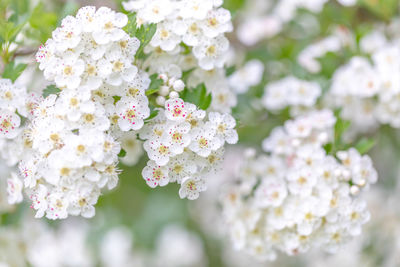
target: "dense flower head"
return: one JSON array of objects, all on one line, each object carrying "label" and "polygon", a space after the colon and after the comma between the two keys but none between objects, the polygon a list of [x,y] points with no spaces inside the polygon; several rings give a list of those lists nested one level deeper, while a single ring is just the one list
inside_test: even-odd
[{"label": "dense flower head", "polygon": [[[36,217],[45,216],[50,219],[63,219],[71,215],[94,216],[95,212],[94,206],[104,188],[111,189],[117,185],[119,170],[117,166],[122,142],[125,148],[128,142],[123,142],[129,132],[136,131],[142,128],[145,120],[149,115],[150,111],[145,93],[150,83],[149,75],[132,64],[135,55],[140,43],[136,38],[132,38],[122,29],[127,23],[127,16],[121,13],[117,13],[106,7],[97,8],[88,6],[78,10],[76,17],[68,16],[61,22],[61,26],[53,32],[52,37],[39,50],[37,57],[39,67],[44,73],[46,79],[53,81],[62,90],[58,95],[52,94],[34,105],[29,125],[26,131],[30,146],[30,156],[23,158],[19,165],[22,182],[18,182],[15,177],[9,180],[9,190],[14,196],[12,202],[21,201],[20,197],[13,192],[23,183],[27,194],[32,203],[31,207],[36,211]],[[9,121],[18,124],[17,120],[10,116]],[[131,149],[128,157],[136,157]],[[138,161],[131,158],[128,163]]]},{"label": "dense flower head", "polygon": [[352,130],[353,134],[362,133],[378,128],[381,124],[386,124],[394,128],[400,128],[399,114],[400,110],[400,102],[398,101],[400,94],[400,81],[398,78],[398,71],[400,67],[400,59],[399,38],[392,34],[388,34],[389,37],[385,36],[382,30],[375,30],[364,36],[360,41],[360,47],[365,56],[355,56],[350,59],[349,62],[337,69],[332,78],[332,84],[329,92],[326,97],[327,104],[341,109],[341,117],[352,122]]},{"label": "dense flower head", "polygon": [[183,43],[192,49],[193,54],[196,58],[201,68],[208,70],[218,67],[222,67],[226,59],[226,53],[229,47],[229,42],[224,33],[232,31],[231,15],[229,11],[221,7],[222,1],[204,0],[200,1],[184,0],[186,1],[166,0],[162,1],[156,0],[147,1],[135,0],[131,0],[123,3],[124,8],[129,11],[136,12],[138,24],[142,24],[157,23],[157,30],[150,43],[150,46],[161,49],[166,52],[174,54],[181,49],[180,44]]},{"label": "dense flower head", "polygon": [[238,136],[235,129],[236,121],[228,113],[222,114],[215,112],[209,112],[206,119],[206,112],[197,108],[194,104],[188,103],[179,98],[171,98],[165,102],[164,109],[159,109],[156,117],[149,123],[145,125],[139,133],[140,138],[145,139],[144,148],[150,160],[142,172],[143,177],[150,187],[164,186],[171,182],[176,182],[181,185],[179,192],[180,198],[196,199],[202,191],[206,190],[205,181],[210,172],[216,172],[222,160],[224,143],[235,144],[238,140]]},{"label": "dense flower head", "polygon": [[227,187],[222,196],[223,213],[230,236],[236,249],[244,250],[262,260],[275,260],[278,251],[291,255],[303,253],[314,247],[321,247],[330,252],[335,252],[346,242],[361,233],[361,227],[371,218],[365,203],[359,193],[368,189],[378,178],[369,156],[363,156],[354,148],[344,151],[340,151],[335,155],[327,154],[322,146],[330,141],[335,118],[329,110],[313,112],[286,122],[285,126],[276,128],[264,142],[263,147],[267,154],[257,156],[254,150],[247,153],[238,175],[238,180]]},{"label": "dense flower head", "polygon": [[274,111],[281,110],[287,107],[302,108],[309,108],[314,106],[316,102],[322,91],[320,86],[317,82],[313,82],[301,80],[293,76],[290,76],[271,83],[266,86],[264,94],[262,101],[263,106],[269,110]]},{"label": "dense flower head", "polygon": [[97,11],[95,7],[88,6],[80,9],[75,17],[69,16],[63,19],[61,26],[54,31],[51,39],[48,40],[45,45],[41,46],[36,56],[40,69],[43,70],[45,78],[50,81],[54,81],[59,88],[75,89],[79,87],[86,90],[96,90],[103,84],[114,86],[119,86],[124,82],[132,82],[138,70],[136,66],[132,65],[133,58],[140,44],[139,40],[135,37],[131,38],[122,28],[127,24],[128,20],[127,16],[121,13],[117,13],[106,7],[101,7]]}]

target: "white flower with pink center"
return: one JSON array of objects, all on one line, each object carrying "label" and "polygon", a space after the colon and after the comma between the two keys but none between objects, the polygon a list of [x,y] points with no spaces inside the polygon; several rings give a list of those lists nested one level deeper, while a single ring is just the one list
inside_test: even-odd
[{"label": "white flower with pink center", "polygon": [[0,110],[0,136],[10,139],[12,139],[16,137],[19,133],[19,128],[21,121],[20,117],[16,114],[13,112],[8,111],[10,110]]},{"label": "white flower with pink center", "polygon": [[175,99],[170,99],[165,102],[165,115],[169,120],[178,121],[184,121],[186,118],[188,114],[188,110],[187,110],[185,102],[182,99],[178,98],[173,98]]},{"label": "white flower with pink center", "polygon": [[148,161],[147,166],[143,169],[142,174],[143,178],[145,179],[147,184],[151,187],[154,188],[158,186],[164,186],[168,184],[169,182],[168,174],[168,170],[167,166],[161,166],[157,164],[157,163],[153,161]]}]

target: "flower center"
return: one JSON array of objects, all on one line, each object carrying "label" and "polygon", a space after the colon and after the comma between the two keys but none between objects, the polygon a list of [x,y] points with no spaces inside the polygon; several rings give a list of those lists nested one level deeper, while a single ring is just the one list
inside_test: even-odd
[{"label": "flower center", "polygon": [[207,139],[203,138],[200,138],[198,141],[198,143],[200,147],[200,148],[204,148],[207,147],[208,143]]}]

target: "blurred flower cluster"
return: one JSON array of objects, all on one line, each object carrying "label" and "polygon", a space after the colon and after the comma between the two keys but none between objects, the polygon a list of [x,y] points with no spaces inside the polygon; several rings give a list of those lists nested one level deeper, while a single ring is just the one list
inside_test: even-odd
[{"label": "blurred flower cluster", "polygon": [[103,0],[90,2],[81,0],[1,0],[0,8],[0,267],[23,266],[45,267],[70,266],[169,266],[173,267],[212,266],[390,266],[400,266],[400,213],[398,209],[400,144],[400,1],[343,0]]}]

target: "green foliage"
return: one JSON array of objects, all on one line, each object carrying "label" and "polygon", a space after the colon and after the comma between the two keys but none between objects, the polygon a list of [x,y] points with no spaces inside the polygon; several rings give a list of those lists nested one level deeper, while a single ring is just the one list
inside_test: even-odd
[{"label": "green foliage", "polygon": [[6,43],[13,42],[18,34],[26,23],[26,21],[23,22],[17,25],[13,22],[10,21],[0,20],[0,41]]},{"label": "green foliage", "polygon": [[362,138],[355,146],[355,147],[358,151],[361,154],[365,154],[367,153],[375,146],[376,142],[374,139],[368,138]]},{"label": "green foliage", "polygon": [[145,122],[148,122],[149,121],[158,115],[159,111],[158,109],[154,109],[154,107],[152,107],[151,110],[150,114],[148,118],[146,118]]},{"label": "green foliage", "polygon": [[151,82],[147,91],[146,90],[146,95],[148,96],[153,94],[159,91],[160,87],[163,83],[163,80],[158,77],[158,74],[155,73],[150,76]]},{"label": "green foliage", "polygon": [[196,87],[197,88],[191,89],[187,88],[182,92],[180,96],[185,102],[189,102],[194,104],[203,110],[207,110],[211,103],[212,99],[211,93],[207,93],[207,90],[205,84],[201,84]]},{"label": "green foliage", "polygon": [[53,94],[57,94],[61,92],[61,90],[54,85],[50,85],[46,87],[43,91],[42,95],[45,99],[46,98],[50,95]]},{"label": "green foliage", "polygon": [[342,143],[342,137],[344,133],[349,127],[351,125],[350,121],[344,120],[338,116],[336,116],[337,118],[336,125],[335,123],[334,130],[334,145],[337,147],[341,145]]},{"label": "green foliage", "polygon": [[39,3],[33,11],[29,21],[30,26],[35,30],[29,34],[30,37],[39,40],[42,44],[51,36],[52,31],[56,28],[58,20],[57,14],[51,12],[47,12],[44,8],[44,3]]},{"label": "green foliage", "polygon": [[137,15],[133,13],[128,15],[128,23],[124,28],[127,33],[132,37],[134,37],[138,38],[140,42],[140,46],[137,52],[136,57],[140,59],[144,59],[146,56],[143,51],[146,46],[148,45],[155,33],[157,29],[157,25],[155,24],[142,25],[139,27],[137,27],[136,16]]},{"label": "green foliage", "polygon": [[15,65],[15,62],[13,61],[11,62],[5,66],[2,77],[8,79],[12,80],[13,83],[20,75],[25,69],[27,66],[27,64],[21,64]]},{"label": "green foliage", "polygon": [[246,1],[244,0],[225,0],[223,4],[223,7],[229,10],[233,14],[234,14],[240,9],[244,7]]},{"label": "green foliage", "polygon": [[125,157],[127,152],[123,149],[121,147],[120,153],[119,151],[118,157],[121,158]]},{"label": "green foliage", "polygon": [[114,101],[114,105],[122,98],[119,96],[113,96]]},{"label": "green foliage", "polygon": [[359,4],[364,7],[370,12],[375,15],[384,20],[388,20],[395,15],[398,9],[399,1],[397,0],[359,0]]}]

